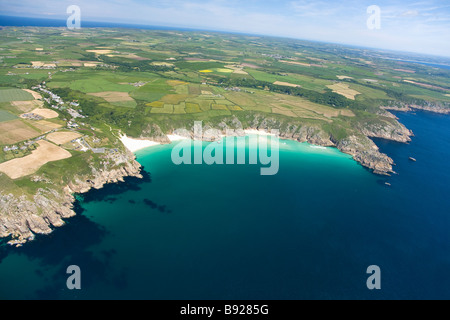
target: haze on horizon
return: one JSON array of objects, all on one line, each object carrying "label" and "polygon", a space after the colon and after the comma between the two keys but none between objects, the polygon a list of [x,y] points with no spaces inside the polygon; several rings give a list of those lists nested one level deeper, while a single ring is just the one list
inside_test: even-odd
[{"label": "haze on horizon", "polygon": [[[367,47],[450,57],[450,3],[446,0],[417,1],[413,2],[402,0],[348,0],[338,1],[319,0],[315,1],[305,0],[202,0],[98,0],[94,1],[82,0],[24,0],[18,1],[0,0],[0,15],[60,19],[67,19],[66,8],[71,5],[78,5],[81,9],[82,20],[89,21],[124,23],[185,28],[287,37],[299,39],[338,43]],[[373,4],[381,8],[380,29],[369,29],[366,24],[370,16],[366,9]]]}]

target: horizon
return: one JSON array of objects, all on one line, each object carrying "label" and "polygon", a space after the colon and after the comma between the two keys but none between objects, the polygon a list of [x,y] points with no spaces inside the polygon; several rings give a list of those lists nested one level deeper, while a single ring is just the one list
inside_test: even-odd
[{"label": "horizon", "polygon": [[[424,1],[412,3],[401,0],[392,1],[382,0],[377,2],[346,0],[338,4],[327,1],[281,1],[267,0],[262,2],[253,0],[241,4],[235,1],[211,0],[204,1],[194,0],[185,1],[175,0],[145,2],[141,0],[118,0],[105,2],[101,0],[94,3],[84,0],[73,1],[67,0],[60,1],[50,0],[36,2],[25,0],[18,4],[10,1],[0,0],[2,7],[0,15],[11,17],[52,20],[66,20],[69,16],[66,12],[68,6],[74,4],[81,8],[81,22],[106,23],[120,25],[149,26],[242,34],[285,38],[328,43],[404,53],[411,53],[450,58],[450,5],[441,0]],[[372,5],[380,7],[379,23],[372,28],[368,25],[373,16]]]},{"label": "horizon", "polygon": [[[376,47],[371,47],[353,44],[335,42],[310,39],[295,38],[287,36],[274,36],[265,34],[249,33],[223,30],[201,29],[183,27],[152,25],[125,23],[118,23],[114,22],[85,20],[84,23],[88,23],[90,25],[83,28],[101,28],[136,29],[163,31],[170,30],[184,32],[204,32],[228,34],[246,36],[253,36],[283,39],[324,44],[338,45],[344,47],[354,48],[394,54],[400,55],[401,54],[417,55],[430,58],[438,58],[449,59],[450,63],[450,55],[448,56],[441,55],[391,49]],[[4,17],[20,19],[33,19],[41,21],[51,21],[61,23],[61,26],[46,26],[24,25],[4,25],[0,24],[1,27],[27,27],[60,28],[66,28],[66,19],[57,19],[38,17],[14,16],[10,16],[0,15],[0,17]]]}]

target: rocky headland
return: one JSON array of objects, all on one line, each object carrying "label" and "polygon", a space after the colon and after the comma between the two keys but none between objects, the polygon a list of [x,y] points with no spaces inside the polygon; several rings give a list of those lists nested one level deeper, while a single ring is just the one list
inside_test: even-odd
[{"label": "rocky headland", "polygon": [[[133,154],[127,152],[119,155],[106,156],[105,163],[109,160],[114,166],[101,168],[91,167],[92,173],[87,176],[75,176],[70,183],[61,189],[51,184],[46,188],[42,188],[38,189],[36,194],[32,196],[23,195],[18,197],[11,194],[5,194],[0,191],[0,238],[10,238],[8,244],[19,246],[34,239],[36,234],[50,234],[54,228],[63,226],[65,224],[64,219],[72,217],[76,214],[73,209],[75,199],[74,194],[80,194],[85,193],[92,189],[101,189],[105,184],[112,183],[122,182],[125,177],[131,176],[141,178],[141,166],[135,159]],[[34,177],[37,180],[43,179],[39,177]]]}]

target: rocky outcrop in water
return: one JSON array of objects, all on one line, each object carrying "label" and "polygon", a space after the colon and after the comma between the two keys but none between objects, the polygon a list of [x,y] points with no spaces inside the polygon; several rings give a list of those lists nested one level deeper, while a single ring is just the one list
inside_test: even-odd
[{"label": "rocky outcrop in water", "polygon": [[92,174],[88,176],[77,176],[62,190],[57,190],[52,186],[45,188],[38,189],[37,193],[31,198],[24,195],[17,197],[11,194],[4,194],[0,191],[0,238],[4,238],[11,237],[9,244],[19,246],[26,242],[34,239],[36,234],[48,234],[52,232],[53,228],[60,227],[66,223],[63,220],[74,216],[73,205],[75,201],[73,193],[85,193],[93,188],[99,189],[108,183],[122,182],[124,177],[132,176],[142,178],[140,164],[136,161],[131,153],[116,155],[110,156],[104,161],[114,165],[114,168],[96,168],[92,167]]}]

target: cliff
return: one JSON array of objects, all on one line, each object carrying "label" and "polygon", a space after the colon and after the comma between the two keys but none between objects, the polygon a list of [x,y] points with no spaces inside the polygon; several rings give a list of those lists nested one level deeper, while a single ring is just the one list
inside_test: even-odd
[{"label": "cliff", "polygon": [[[107,154],[100,164],[90,164],[90,174],[71,177],[70,182],[63,186],[50,183],[48,187],[38,189],[36,193],[30,197],[25,195],[17,196],[0,192],[0,238],[10,237],[9,245],[21,245],[26,242],[34,239],[36,234],[50,234],[53,229],[64,225],[64,220],[74,216],[73,205],[75,200],[74,195],[85,193],[92,189],[101,189],[105,184],[120,182],[127,176],[142,177],[140,173],[141,167],[131,152]],[[235,116],[225,118],[219,123],[203,123],[204,130],[211,128],[218,128],[224,135],[228,129],[241,130],[245,128],[269,131],[274,129],[279,131],[280,138],[310,143],[316,145],[338,148],[342,152],[351,155],[355,161],[381,175],[388,175],[393,172],[394,161],[388,156],[380,152],[377,146],[369,137],[375,137],[404,143],[409,141],[413,133],[386,112],[382,116],[366,121],[355,122],[351,131],[345,136],[338,139],[332,134],[324,130],[324,126],[319,123],[303,123],[292,120],[285,121],[265,115],[257,114],[245,119],[239,119]],[[161,142],[169,142],[168,138],[157,125],[151,125],[141,134],[141,138],[156,139]],[[32,176],[31,181],[45,181],[45,177]],[[193,128],[185,128],[193,134]]]},{"label": "cliff", "polygon": [[38,189],[37,193],[31,197],[24,195],[18,197],[11,194],[2,194],[0,191],[0,238],[12,237],[8,244],[19,246],[34,239],[36,234],[48,234],[52,232],[53,228],[60,227],[66,223],[63,220],[74,216],[73,205],[75,201],[73,193],[85,193],[93,188],[98,189],[102,188],[106,183],[114,183],[123,181],[123,178],[129,176],[140,177],[141,166],[130,152],[125,154],[111,156],[107,159],[114,163],[115,168],[104,168],[100,169],[92,167],[92,173],[88,176],[79,176],[73,177],[72,181],[62,189],[46,188],[42,188]]},{"label": "cliff", "polygon": [[[393,168],[394,162],[388,155],[381,153],[376,145],[370,138],[378,138],[405,143],[409,142],[413,133],[395,119],[385,114],[385,116],[369,121],[353,123],[354,128],[346,137],[337,139],[328,132],[326,132],[320,124],[307,124],[294,121],[282,121],[278,118],[267,117],[267,115],[254,114],[251,118],[241,122],[238,118],[234,116],[225,118],[216,126],[207,122],[203,122],[203,130],[205,131],[210,128],[220,128],[221,134],[225,135],[228,129],[232,129],[243,134],[244,129],[249,129],[262,130],[268,132],[272,130],[278,130],[280,138],[298,141],[326,147],[334,147],[347,154],[351,155],[353,159],[377,174],[384,175],[388,175],[394,172]],[[183,128],[191,133],[191,138],[193,138],[193,128]],[[215,138],[203,138],[209,141]],[[154,137],[146,137],[151,140]]]},{"label": "cliff", "polygon": [[382,109],[387,110],[406,112],[410,112],[416,110],[420,110],[425,111],[442,114],[450,114],[450,105],[447,103],[436,103],[427,101],[421,104],[417,103],[392,102],[391,102],[386,105],[381,107]]}]

